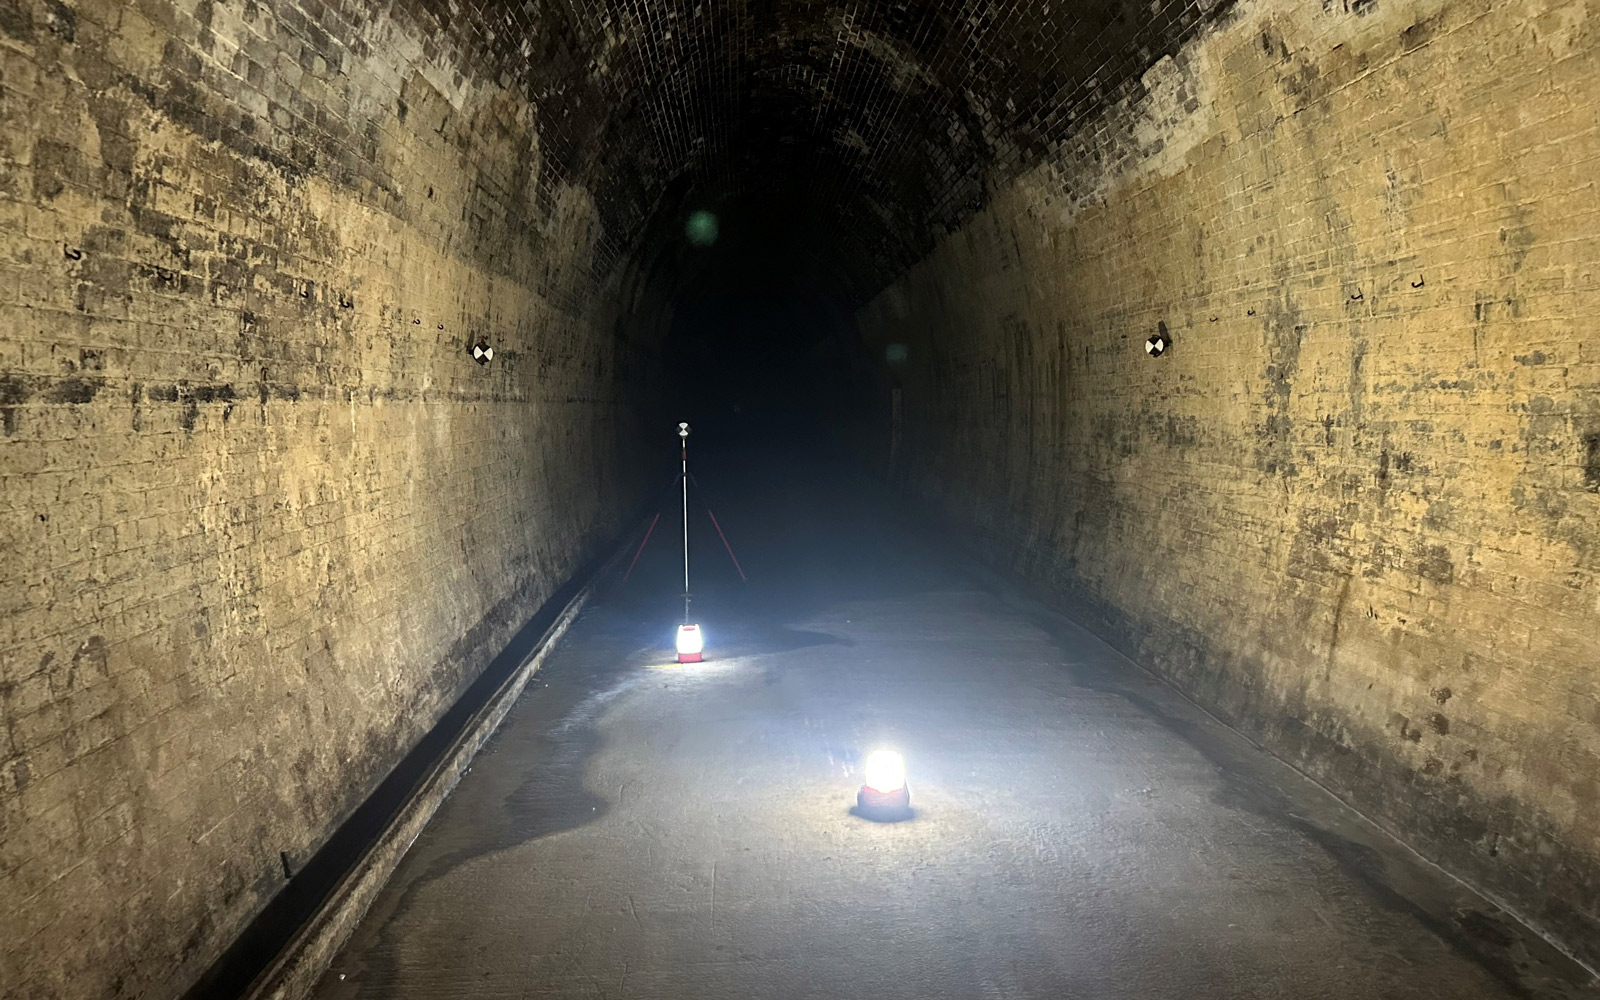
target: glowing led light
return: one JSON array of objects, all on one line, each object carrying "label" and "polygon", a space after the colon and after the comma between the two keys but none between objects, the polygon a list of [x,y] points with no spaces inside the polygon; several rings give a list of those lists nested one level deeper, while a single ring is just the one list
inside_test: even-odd
[{"label": "glowing led light", "polygon": [[905,764],[901,754],[892,750],[876,750],[869,754],[865,762],[865,784],[868,789],[879,792],[892,792],[905,787]]},{"label": "glowing led light", "polygon": [[678,627],[676,638],[676,649],[678,654],[679,662],[700,662],[703,649],[703,634],[697,624],[685,624]]}]

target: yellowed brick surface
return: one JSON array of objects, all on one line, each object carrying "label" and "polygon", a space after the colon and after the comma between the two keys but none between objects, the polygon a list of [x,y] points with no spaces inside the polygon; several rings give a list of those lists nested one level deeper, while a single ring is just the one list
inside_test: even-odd
[{"label": "yellowed brick surface", "polygon": [[[903,343],[904,429],[896,466],[907,487],[1077,605],[1107,635],[1455,871],[1511,904],[1594,963],[1600,963],[1600,346],[1589,327],[1600,303],[1600,204],[1592,169],[1600,152],[1600,10],[1584,2],[1387,0],[1377,3],[1246,2],[1079,131],[1078,138],[1019,179],[861,313],[876,349]],[[1165,328],[1173,347],[1157,360],[1145,355],[1145,339]]]},{"label": "yellowed brick surface", "polygon": [[[614,295],[593,267],[600,228],[590,196],[547,171],[529,104],[501,82],[466,28],[405,5],[357,12],[339,4],[0,1],[0,720],[0,996],[97,998],[177,995],[285,882],[280,851],[297,868],[616,524],[635,487],[616,464],[630,415],[622,388],[634,355],[615,332]],[[467,350],[481,336],[498,352],[491,366],[475,365]]]}]

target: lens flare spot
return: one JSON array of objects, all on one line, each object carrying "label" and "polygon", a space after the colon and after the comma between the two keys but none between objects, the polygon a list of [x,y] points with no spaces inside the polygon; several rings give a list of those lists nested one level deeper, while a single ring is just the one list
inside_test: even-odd
[{"label": "lens flare spot", "polygon": [[704,210],[692,212],[686,223],[685,233],[691,243],[704,247],[714,245],[719,233],[719,220],[714,213]]}]

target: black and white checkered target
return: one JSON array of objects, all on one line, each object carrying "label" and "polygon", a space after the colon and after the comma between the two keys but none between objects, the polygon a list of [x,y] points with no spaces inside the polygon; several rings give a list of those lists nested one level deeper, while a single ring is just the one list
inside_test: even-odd
[{"label": "black and white checkered target", "polygon": [[480,364],[488,364],[493,358],[494,353],[493,348],[483,341],[480,341],[472,347],[472,357]]},{"label": "black and white checkered target", "polygon": [[1168,344],[1167,338],[1161,334],[1156,334],[1149,337],[1144,348],[1151,357],[1159,357],[1167,350]]}]

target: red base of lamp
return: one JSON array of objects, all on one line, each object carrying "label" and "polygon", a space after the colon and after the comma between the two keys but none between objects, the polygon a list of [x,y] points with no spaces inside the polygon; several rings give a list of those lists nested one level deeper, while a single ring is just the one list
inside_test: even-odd
[{"label": "red base of lamp", "polygon": [[903,810],[909,808],[909,791],[907,786],[885,792],[862,785],[858,793],[858,807],[867,810]]},{"label": "red base of lamp", "polygon": [[701,653],[679,653],[677,659],[679,663],[695,663],[702,662],[703,657]]}]

